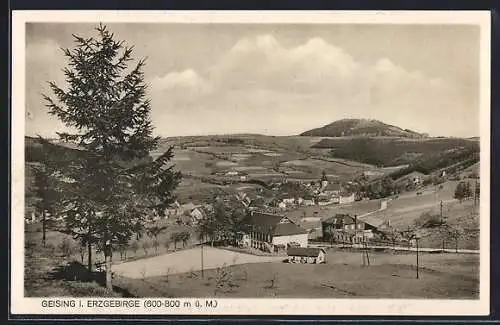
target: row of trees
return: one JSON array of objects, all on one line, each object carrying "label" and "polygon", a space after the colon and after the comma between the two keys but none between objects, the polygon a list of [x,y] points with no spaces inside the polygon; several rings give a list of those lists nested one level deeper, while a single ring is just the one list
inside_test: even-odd
[{"label": "row of trees", "polygon": [[[118,245],[117,250],[120,255],[121,260],[127,259],[127,255],[128,251],[132,251],[137,257],[137,252],[142,249],[144,251],[144,255],[148,255],[151,248],[157,253],[161,245],[160,240],[154,239],[151,241],[145,240],[141,242],[136,240],[129,243]],[[51,248],[53,253],[57,248],[63,257],[68,258],[77,253],[78,253],[83,264],[84,259],[87,252],[84,246],[76,244],[75,242],[66,237],[65,236],[55,248],[47,244],[46,247]],[[173,243],[175,249],[177,249],[177,244],[181,243],[182,247],[186,247],[192,235],[187,231],[183,231],[181,232],[176,232],[171,234],[170,238],[165,239],[163,243],[164,246],[168,251]]]},{"label": "row of trees", "polygon": [[476,182],[474,187],[473,189],[469,181],[462,181],[457,184],[457,185],[454,192],[454,198],[459,200],[461,204],[463,201],[472,198],[473,196],[475,200],[478,200],[480,195],[480,188],[478,183]]},{"label": "row of trees", "polygon": [[97,36],[85,38],[74,35],[74,48],[63,50],[68,63],[64,71],[66,84],[61,87],[53,82],[48,82],[54,97],[44,96],[49,113],[59,119],[70,131],[58,134],[59,140],[73,144],[82,149],[83,155],[69,159],[53,149],[53,145],[44,139],[39,138],[45,148],[44,152],[43,177],[37,178],[40,183],[37,187],[42,197],[39,209],[43,212],[49,211],[52,215],[62,218],[62,230],[72,236],[78,243],[87,248],[89,270],[92,270],[92,248],[97,247],[104,255],[106,263],[106,287],[111,290],[111,252],[128,242],[134,234],[143,233],[149,216],[162,215],[166,207],[174,201],[173,192],[180,181],[180,175],[169,163],[173,155],[173,147],[169,148],[153,161],[148,153],[158,148],[158,138],[152,136],[153,128],[150,116],[150,102],[146,97],[143,69],[146,61],[140,60],[131,67],[133,48],[126,46],[124,42],[115,40],[113,34],[102,24],[96,28]]},{"label": "row of trees", "polygon": [[417,234],[421,237],[433,237],[441,240],[441,248],[445,250],[445,243],[451,241],[453,242],[456,250],[458,250],[459,242],[460,240],[468,238],[466,230],[459,224],[455,224],[447,223],[440,215],[427,212],[416,219],[413,225],[408,227],[405,229],[399,229],[393,226],[385,228],[380,234],[382,238],[389,241],[394,246],[400,243],[406,243],[409,245],[412,240],[414,240]]},{"label": "row of trees", "polygon": [[213,211],[211,211],[202,219],[198,225],[198,234],[202,242],[209,241],[213,247],[215,242],[219,242],[235,244],[238,240],[238,237],[241,232],[248,232],[250,229],[249,215],[246,207],[238,196],[229,196],[225,198],[216,198]]}]

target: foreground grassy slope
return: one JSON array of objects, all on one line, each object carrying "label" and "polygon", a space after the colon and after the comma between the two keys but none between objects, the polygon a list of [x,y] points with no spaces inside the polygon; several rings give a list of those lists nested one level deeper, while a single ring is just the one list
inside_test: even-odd
[{"label": "foreground grassy slope", "polygon": [[420,279],[416,279],[415,262],[415,254],[393,255],[385,253],[371,253],[370,258],[371,266],[363,266],[361,255],[356,253],[329,251],[326,264],[315,265],[303,264],[289,264],[280,262],[236,265],[223,269],[232,285],[216,291],[216,285],[220,282],[221,270],[205,270],[203,278],[199,271],[177,275],[163,276],[140,279],[119,278],[117,284],[137,296],[144,297],[166,296],[171,297],[214,297],[248,298],[269,297],[294,298],[353,298],[474,299],[478,299],[479,281],[478,282],[479,266],[478,256],[460,255],[441,255],[421,254]]}]

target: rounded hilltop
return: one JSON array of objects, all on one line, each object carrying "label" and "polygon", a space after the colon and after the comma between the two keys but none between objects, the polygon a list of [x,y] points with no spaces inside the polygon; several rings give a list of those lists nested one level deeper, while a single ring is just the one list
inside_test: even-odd
[{"label": "rounded hilltop", "polygon": [[373,119],[359,119],[349,118],[335,121],[322,127],[317,128],[306,131],[300,134],[302,136],[330,137],[357,136],[385,136],[411,138],[425,138],[427,135],[407,129],[403,129],[399,127],[392,125]]}]

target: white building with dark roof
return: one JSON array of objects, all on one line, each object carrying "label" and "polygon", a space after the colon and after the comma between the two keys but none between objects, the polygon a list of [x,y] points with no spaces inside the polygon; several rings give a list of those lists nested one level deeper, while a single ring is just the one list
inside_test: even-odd
[{"label": "white building with dark roof", "polygon": [[250,221],[251,219],[252,231],[246,235],[246,241],[251,247],[273,252],[285,249],[290,246],[307,247],[308,243],[308,231],[295,223],[284,215],[281,215],[252,211]]}]

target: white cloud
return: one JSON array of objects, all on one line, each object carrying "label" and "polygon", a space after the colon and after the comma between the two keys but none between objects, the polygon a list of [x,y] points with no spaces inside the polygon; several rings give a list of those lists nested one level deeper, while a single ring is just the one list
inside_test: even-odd
[{"label": "white cloud", "polygon": [[[173,72],[152,81],[155,91],[153,102],[158,118],[170,113],[191,115],[184,123],[201,123],[213,132],[244,130],[253,126],[257,130],[275,129],[277,133],[295,133],[310,126],[318,126],[338,118],[352,116],[377,118],[425,131],[436,127],[438,122],[423,122],[422,117],[427,117],[437,110],[452,112],[457,105],[461,105],[458,95],[449,82],[438,78],[429,78],[419,71],[410,71],[386,58],[382,58],[372,64],[358,62],[346,51],[317,37],[295,47],[288,48],[283,46],[271,35],[262,35],[251,38],[242,38],[216,62],[205,71],[186,70],[182,72]],[[281,123],[286,114],[288,126]],[[215,114],[226,118],[211,118]],[[412,119],[421,125],[412,125]]]},{"label": "white cloud", "polygon": [[[460,93],[451,81],[425,75],[420,71],[411,71],[387,58],[382,58],[371,63],[359,62],[345,50],[318,37],[312,38],[297,46],[285,47],[271,34],[241,39],[208,68],[171,71],[166,74],[149,79],[149,95],[152,99],[153,115],[157,132],[162,135],[176,135],[214,133],[255,132],[271,134],[295,134],[307,129],[323,125],[339,118],[352,117],[376,118],[391,123],[425,132],[440,130],[443,119],[428,119],[437,113],[449,115],[450,123],[467,125],[467,121],[454,115],[456,107],[463,106],[464,102]],[[36,72],[37,79],[27,79],[30,88],[36,89],[36,96],[27,102],[33,127],[43,127],[36,122],[41,104],[39,93],[46,90],[45,81],[54,79],[58,84],[63,78],[60,68],[64,62],[58,44],[48,38],[27,46],[27,70]],[[472,112],[468,119],[474,118]]]},{"label": "white cloud", "polygon": [[191,69],[189,69],[179,72],[173,72],[169,73],[162,77],[156,77],[152,79],[151,83],[153,88],[157,91],[174,90],[185,89],[195,91],[202,93],[208,92],[210,89],[210,85],[199,75]]}]

